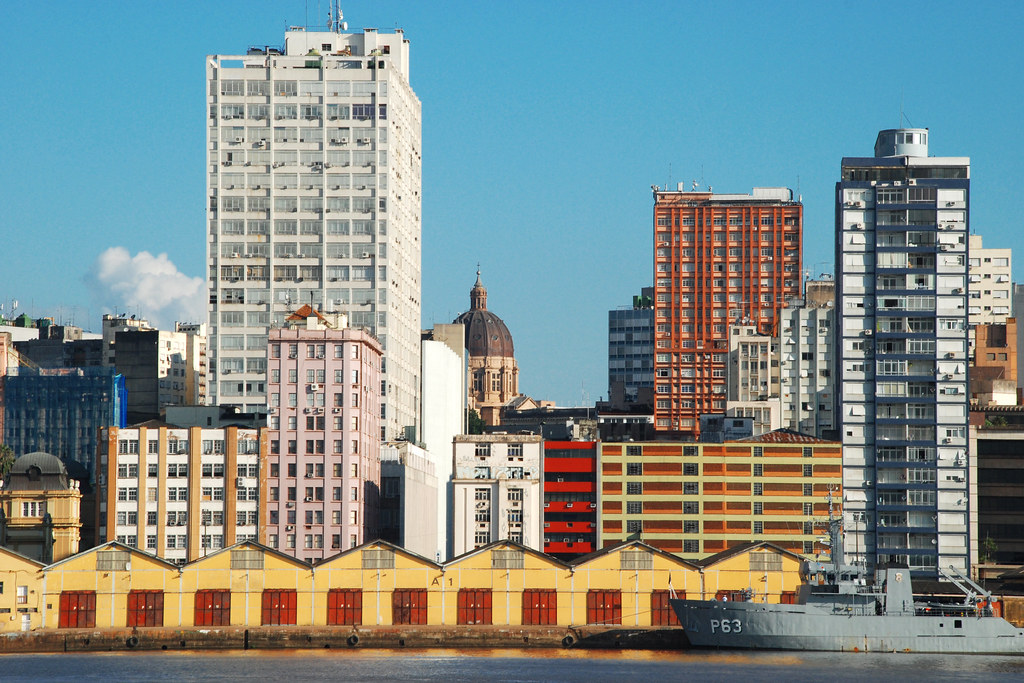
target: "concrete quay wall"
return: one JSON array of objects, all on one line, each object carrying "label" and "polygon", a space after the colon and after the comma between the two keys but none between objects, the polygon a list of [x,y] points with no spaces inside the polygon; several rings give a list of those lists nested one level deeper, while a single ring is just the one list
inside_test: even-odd
[{"label": "concrete quay wall", "polygon": [[443,648],[544,648],[679,649],[689,646],[681,629],[609,629],[605,627],[476,626],[430,626],[282,627],[179,629],[168,628],[43,630],[0,635],[0,654],[73,652],[219,650]]}]

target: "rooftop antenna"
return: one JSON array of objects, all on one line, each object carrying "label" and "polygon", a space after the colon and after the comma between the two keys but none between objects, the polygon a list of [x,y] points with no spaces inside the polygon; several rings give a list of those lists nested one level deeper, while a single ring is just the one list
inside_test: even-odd
[{"label": "rooftop antenna", "polygon": [[906,116],[904,110],[904,102],[903,89],[901,86],[901,92],[900,115],[900,123],[899,127],[902,128],[904,120],[911,128],[915,127],[913,125]]},{"label": "rooftop antenna", "polygon": [[331,8],[328,13],[328,27],[329,31],[340,34],[342,31],[347,30],[348,25],[343,20],[343,14],[340,5],[340,0],[332,0],[331,4]]},{"label": "rooftop antenna", "polygon": [[668,178],[666,186],[666,192],[671,187],[672,181],[672,164],[673,163],[669,162],[668,169]]}]

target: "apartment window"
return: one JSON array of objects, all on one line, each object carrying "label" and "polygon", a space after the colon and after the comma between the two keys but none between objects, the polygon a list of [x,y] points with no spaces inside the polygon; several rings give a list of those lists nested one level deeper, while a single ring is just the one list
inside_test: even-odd
[{"label": "apartment window", "polygon": [[628,534],[642,533],[642,521],[638,520],[628,520],[626,524],[626,530]]},{"label": "apartment window", "polygon": [[638,482],[627,482],[627,495],[642,495],[642,483]]},{"label": "apartment window", "polygon": [[763,465],[759,463],[753,465],[753,476],[763,476]]},{"label": "apartment window", "polygon": [[683,532],[686,533],[699,533],[699,522],[694,520],[688,520],[684,521]]},{"label": "apartment window", "polygon": [[688,554],[693,553],[700,553],[700,544],[699,540],[683,540],[683,552]]},{"label": "apartment window", "polygon": [[803,465],[803,476],[808,477],[813,476],[813,466],[809,464]]},{"label": "apartment window", "polygon": [[683,503],[683,514],[699,514],[699,502],[693,501],[687,501]]},{"label": "apartment window", "polygon": [[763,483],[753,483],[753,495],[763,495]]},{"label": "apartment window", "polygon": [[683,463],[683,472],[684,476],[697,476],[698,470],[697,463]]},{"label": "apartment window", "polygon": [[627,463],[627,472],[626,472],[628,476],[638,476],[642,475],[642,463],[636,462]]},{"label": "apartment window", "polygon": [[753,514],[758,515],[763,514],[763,503],[759,502],[753,502]]},{"label": "apartment window", "polygon": [[626,505],[626,510],[627,514],[642,514],[642,503],[638,501],[629,501]]},{"label": "apartment window", "polygon": [[802,488],[803,488],[803,496],[813,496],[813,484],[804,484]]}]

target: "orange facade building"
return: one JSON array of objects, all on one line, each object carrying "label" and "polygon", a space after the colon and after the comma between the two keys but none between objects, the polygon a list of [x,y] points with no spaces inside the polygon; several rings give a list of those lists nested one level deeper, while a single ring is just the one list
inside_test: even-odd
[{"label": "orange facade building", "polygon": [[655,426],[659,431],[676,433],[683,439],[698,436],[700,414],[725,412],[727,395],[728,332],[730,323],[748,321],[764,334],[775,334],[779,309],[800,295],[802,246],[802,205],[787,188],[754,188],[752,194],[716,194],[680,191],[655,190]]}]

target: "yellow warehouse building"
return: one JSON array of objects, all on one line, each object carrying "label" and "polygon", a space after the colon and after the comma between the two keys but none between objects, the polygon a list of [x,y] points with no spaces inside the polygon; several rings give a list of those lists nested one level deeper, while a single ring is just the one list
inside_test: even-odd
[{"label": "yellow warehouse building", "polygon": [[460,625],[678,627],[668,603],[670,594],[779,602],[790,598],[799,583],[800,556],[767,543],[748,543],[694,564],[638,541],[628,541],[581,558],[572,566],[511,541],[500,541],[439,564],[382,541],[371,542],[312,565],[247,540],[180,567],[114,541],[46,566],[0,549],[0,607],[11,618],[0,622],[0,631],[47,629],[113,629],[159,627],[178,628],[285,626],[455,626]]}]

